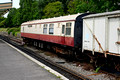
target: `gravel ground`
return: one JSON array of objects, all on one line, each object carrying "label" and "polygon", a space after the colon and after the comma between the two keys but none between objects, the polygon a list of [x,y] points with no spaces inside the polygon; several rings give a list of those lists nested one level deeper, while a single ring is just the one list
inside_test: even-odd
[{"label": "gravel ground", "polygon": [[[73,70],[73,71],[77,71],[76,72],[84,75],[94,80],[116,80],[115,77],[109,75],[104,73],[98,73],[100,72],[96,73],[95,71],[91,70],[86,70],[84,69],[82,64],[84,63],[77,65],[76,63],[70,62],[67,61],[61,58],[59,58],[54,54],[53,56],[53,54],[49,52],[45,52],[40,50],[38,51],[36,48],[32,47],[33,48],[27,47],[28,49],[32,49],[31,50],[36,52],[40,55],[46,58],[47,59],[57,63],[63,66]],[[88,66],[86,65],[88,64],[84,65],[84,66]]]}]

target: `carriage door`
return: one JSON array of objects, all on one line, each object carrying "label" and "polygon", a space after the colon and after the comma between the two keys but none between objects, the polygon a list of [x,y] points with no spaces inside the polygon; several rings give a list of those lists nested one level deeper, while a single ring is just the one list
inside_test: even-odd
[{"label": "carriage door", "polygon": [[62,37],[62,42],[64,45],[65,41],[65,25],[62,25],[62,35],[63,39]]},{"label": "carriage door", "polygon": [[115,53],[119,53],[120,55],[120,42],[119,44],[120,40],[120,29],[119,31],[120,25],[120,17],[112,17],[114,18],[109,18],[108,20],[109,22],[108,23],[109,27],[108,25],[109,29],[109,52]]},{"label": "carriage door", "polygon": [[62,25],[62,36],[65,36],[65,25]]}]

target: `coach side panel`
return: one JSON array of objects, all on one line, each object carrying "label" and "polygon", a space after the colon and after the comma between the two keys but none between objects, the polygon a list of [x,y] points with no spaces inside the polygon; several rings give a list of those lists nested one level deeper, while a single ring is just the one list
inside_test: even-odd
[{"label": "coach side panel", "polygon": [[[21,26],[21,36],[28,38],[29,38],[45,41],[55,43],[65,45],[74,47],[74,40],[73,36],[74,38],[73,32],[74,34],[74,21],[69,21],[71,22],[66,22],[52,23],[40,24],[26,25]],[[63,30],[63,25],[65,25],[64,28]],[[67,24],[71,23],[70,24],[70,25]],[[64,34],[63,32],[64,29]]]}]

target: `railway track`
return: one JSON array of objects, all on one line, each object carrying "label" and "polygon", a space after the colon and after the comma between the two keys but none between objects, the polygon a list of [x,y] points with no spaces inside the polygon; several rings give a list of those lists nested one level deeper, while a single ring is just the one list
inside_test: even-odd
[{"label": "railway track", "polygon": [[49,59],[46,59],[38,54],[37,54],[34,52],[30,50],[18,45],[15,43],[11,42],[11,41],[8,37],[2,36],[0,34],[0,38],[10,44],[14,46],[27,54],[39,61],[52,68],[53,69],[66,77],[71,80],[92,80],[86,76],[83,75],[79,73],[75,72],[74,71],[62,66],[58,64],[48,60]]}]

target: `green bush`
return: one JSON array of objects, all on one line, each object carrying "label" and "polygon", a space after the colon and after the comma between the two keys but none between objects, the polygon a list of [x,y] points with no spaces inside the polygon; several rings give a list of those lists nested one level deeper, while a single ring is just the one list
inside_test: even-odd
[{"label": "green bush", "polygon": [[16,30],[13,30],[12,33],[13,36],[15,36]]},{"label": "green bush", "polygon": [[17,37],[17,34],[21,32],[15,32],[15,36]]},{"label": "green bush", "polygon": [[8,30],[8,34],[9,34],[15,29],[13,28],[12,28]]},{"label": "green bush", "polygon": [[16,32],[20,32],[20,28],[15,28],[12,32],[12,33],[14,37]]},{"label": "green bush", "polygon": [[5,31],[3,32],[7,32],[7,28],[0,28],[0,32]]},{"label": "green bush", "polygon": [[12,31],[12,34],[14,37],[16,32],[20,32],[20,27],[18,28],[11,28],[8,30],[8,34],[10,34]]},{"label": "green bush", "polygon": [[8,31],[12,28],[7,28],[7,32]]}]

